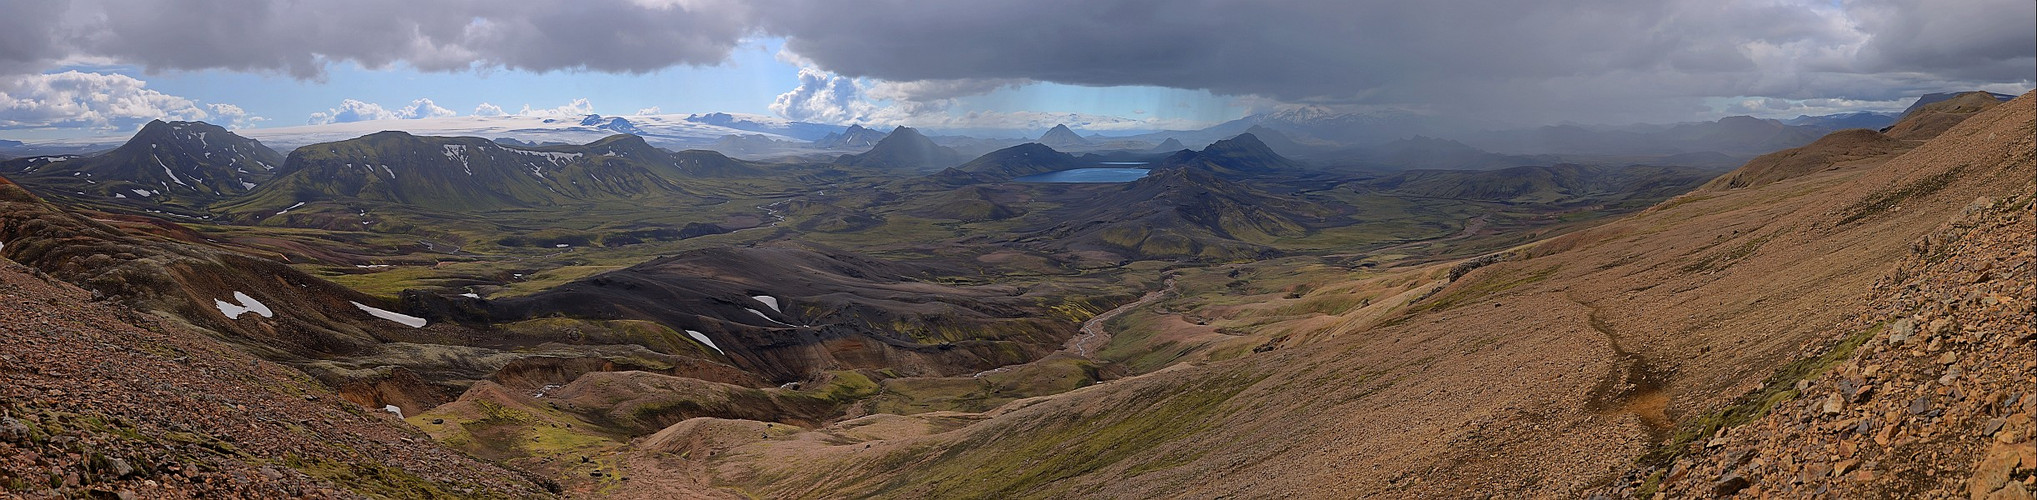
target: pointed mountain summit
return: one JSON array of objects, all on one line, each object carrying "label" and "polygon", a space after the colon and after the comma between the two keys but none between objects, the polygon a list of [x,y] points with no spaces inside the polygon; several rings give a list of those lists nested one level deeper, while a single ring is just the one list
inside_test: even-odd
[{"label": "pointed mountain summit", "polygon": [[86,157],[68,156],[26,158],[0,163],[1,172],[48,196],[104,201],[119,200],[125,205],[144,204],[166,208],[180,207],[194,209],[224,198],[242,194],[269,179],[284,160],[280,154],[254,140],[234,134],[221,127],[203,122],[167,122],[151,121],[122,146],[104,154]]},{"label": "pointed mountain summit", "polygon": [[1169,137],[1150,151],[1156,152],[1171,152],[1183,150],[1188,148],[1182,142],[1173,137]]},{"label": "pointed mountain summit", "polygon": [[886,137],[885,133],[853,124],[840,133],[831,133],[813,142],[814,146],[825,149],[866,149],[872,147]]},{"label": "pointed mountain summit", "polygon": [[1042,135],[1036,142],[1058,149],[1068,149],[1085,146],[1092,144],[1090,140],[1082,137],[1074,132],[1064,124],[1058,124]]},{"label": "pointed mountain summit", "polygon": [[1311,148],[1296,141],[1283,132],[1260,125],[1255,125],[1245,130],[1244,135],[1250,135],[1262,142],[1273,151],[1286,156],[1291,156],[1303,154]]},{"label": "pointed mountain summit", "polygon": [[889,170],[934,171],[960,164],[963,160],[961,154],[950,148],[938,145],[924,135],[909,127],[899,126],[863,154],[845,155],[837,159],[836,164],[852,166],[870,167]]}]

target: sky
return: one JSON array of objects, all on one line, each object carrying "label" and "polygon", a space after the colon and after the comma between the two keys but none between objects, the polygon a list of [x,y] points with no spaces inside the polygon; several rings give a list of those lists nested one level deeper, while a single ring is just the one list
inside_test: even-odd
[{"label": "sky", "polygon": [[1306,105],[1356,113],[1388,112],[1486,128],[1561,123],[1668,123],[1742,114],[1770,117],[1900,109],[1921,93],[1978,89],[2022,94],[2037,77],[2037,4],[2027,0],[1548,0],[1502,2],[1462,0],[1046,0],[965,2],[882,0],[295,0],[0,0],[0,128],[0,138],[24,140],[121,134],[151,119],[200,119],[236,128],[292,126],[343,121],[521,113],[608,114],[736,112],[827,124],[908,125],[936,130],[1043,130],[1058,122],[1101,133],[1198,128],[1253,113]]}]

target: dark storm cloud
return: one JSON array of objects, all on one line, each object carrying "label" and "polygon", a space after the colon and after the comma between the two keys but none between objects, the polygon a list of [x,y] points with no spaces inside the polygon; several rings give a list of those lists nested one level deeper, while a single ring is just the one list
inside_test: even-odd
[{"label": "dark storm cloud", "polygon": [[1112,0],[1041,0],[993,5],[965,1],[918,5],[818,0],[781,0],[762,21],[767,30],[788,36],[788,49],[837,73],[893,80],[980,78],[1022,78],[1091,85],[1142,84],[1204,89],[1226,94],[1255,94],[1289,102],[1415,106],[1444,114],[1474,110],[1500,118],[1635,118],[1690,112],[1700,97],[1750,95],[1794,98],[1837,97],[1875,100],[1988,83],[2028,81],[2037,67],[2033,4],[2026,0],[1932,2],[1864,1],[1859,3],[1575,0],[1533,2],[1360,0],[1321,2],[1264,2]]},{"label": "dark storm cloud", "polygon": [[348,61],[375,68],[401,62],[427,70],[463,70],[495,67],[536,71],[583,70],[638,73],[679,65],[710,65],[720,62],[750,29],[747,8],[737,2],[699,1],[553,0],[509,3],[480,0],[369,0],[268,2],[216,0],[84,0],[68,3],[39,0],[0,0],[0,8],[8,13],[0,39],[0,70],[20,71],[20,66],[81,58],[100,58],[162,70],[219,69],[285,73],[301,78],[319,78],[330,63]]},{"label": "dark storm cloud", "polygon": [[509,69],[639,73],[677,65],[718,63],[750,35],[785,37],[788,51],[830,73],[902,83],[933,82],[893,88],[905,99],[952,99],[958,91],[1000,88],[1010,82],[1047,81],[1082,85],[1152,85],[1265,97],[1283,102],[1385,107],[1459,116],[1471,111],[1499,120],[1638,119],[1691,113],[1705,96],[1878,99],[1991,84],[1998,90],[2030,81],[2037,70],[2037,5],[2028,0],[1751,0],[1550,0],[1537,2],[1358,0],[1034,0],[999,2],[804,0],[549,0],[528,2],[376,0],[275,2],[212,0],[83,0],[67,3],[38,0],[0,0],[0,73],[40,72],[61,61],[99,61],[142,65],[154,70],[229,69],[317,78],[333,62],[349,61],[372,67],[401,63],[430,71]]},{"label": "dark storm cloud", "polygon": [[1848,6],[1865,30],[1875,35],[1862,50],[1863,62],[1870,70],[1934,72],[1951,77],[2002,81],[2033,78],[2032,59],[2037,53],[2037,3],[2023,0],[1979,0],[1936,2],[1880,0],[1858,0]]},{"label": "dark storm cloud", "polygon": [[56,44],[57,18],[65,7],[59,2],[21,1],[0,1],[0,24],[0,76],[41,71],[47,62],[63,52]]}]

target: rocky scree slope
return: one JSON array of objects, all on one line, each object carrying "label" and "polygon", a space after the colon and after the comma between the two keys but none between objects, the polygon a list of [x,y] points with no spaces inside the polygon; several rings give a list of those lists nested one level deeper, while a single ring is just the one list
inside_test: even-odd
[{"label": "rocky scree slope", "polygon": [[6,259],[0,259],[0,498],[547,498],[549,481],[447,450],[385,412],[364,409],[343,399],[293,369],[259,359],[178,322],[95,300],[93,294]]},{"label": "rocky scree slope", "polygon": [[[2030,179],[2032,125],[2026,108],[2021,128],[1987,132],[2015,134],[2022,149],[2009,165],[2022,168],[2022,183],[2007,196],[1980,196],[1911,245],[1908,254],[1869,288],[1873,298],[1866,307],[1852,313],[1840,332],[1856,332],[1837,342],[1841,349],[1800,353],[1799,357],[1823,362],[1802,365],[1801,379],[1772,379],[1765,390],[1726,409],[1707,425],[1693,428],[1685,448],[1664,451],[1683,454],[1656,467],[1635,470],[1607,493],[1645,497],[1658,493],[1673,498],[1715,495],[1802,497],[2028,499],[2037,488],[2037,452],[2032,415],[2037,413],[2037,330],[2033,330],[2037,292],[2037,235],[2037,184]],[[2031,106],[2028,95],[2004,106]],[[1986,169],[1990,164],[1961,164]]]}]

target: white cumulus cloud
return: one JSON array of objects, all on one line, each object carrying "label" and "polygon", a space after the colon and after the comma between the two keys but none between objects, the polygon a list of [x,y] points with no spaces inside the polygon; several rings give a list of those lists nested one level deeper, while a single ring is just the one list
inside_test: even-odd
[{"label": "white cumulus cloud", "polygon": [[0,129],[61,127],[103,129],[123,129],[155,119],[178,120],[217,120],[223,125],[245,125],[259,120],[231,104],[203,104],[188,98],[167,94],[146,88],[146,82],[126,75],[72,71],[58,73],[32,74],[0,79]]},{"label": "white cumulus cloud", "polygon": [[335,123],[397,119],[398,115],[385,109],[378,104],[352,99],[344,99],[339,107],[329,109],[325,111],[312,113],[306,122],[311,125],[319,125]]},{"label": "white cumulus cloud", "polygon": [[[484,102],[478,105],[472,113],[473,116],[493,117],[498,116],[525,116],[555,118],[578,117],[594,113],[594,109],[589,99],[579,97],[564,105],[550,108],[535,108],[528,104],[522,105],[520,109],[514,112],[510,112],[498,105]],[[658,108],[654,107],[638,111],[639,115],[657,112]]]},{"label": "white cumulus cloud", "polygon": [[559,107],[535,109],[526,103],[515,115],[523,116],[560,117],[577,117],[594,113],[590,100],[583,98],[579,98]]},{"label": "white cumulus cloud", "polygon": [[457,112],[437,105],[428,98],[420,98],[413,101],[407,106],[397,111],[396,115],[401,118],[410,119],[446,117],[456,116]]},{"label": "white cumulus cloud", "polygon": [[799,73],[799,85],[792,90],[778,95],[768,108],[781,116],[795,120],[824,123],[844,123],[868,121],[878,108],[863,97],[861,86],[853,79],[810,67],[801,69]]},{"label": "white cumulus cloud", "polygon": [[216,103],[205,105],[213,116],[212,120],[217,124],[230,129],[237,129],[249,127],[269,119],[258,116],[253,116],[238,106],[231,104]]},{"label": "white cumulus cloud", "polygon": [[[306,122],[311,125],[380,120],[432,118],[457,116],[457,112],[437,105],[428,98],[419,98],[402,107],[392,111],[379,104],[353,99],[343,99],[340,106],[311,114]],[[477,109],[475,114],[484,116],[481,109]],[[490,106],[484,102],[483,107]]]},{"label": "white cumulus cloud", "polygon": [[503,116],[508,114],[500,107],[490,103],[483,102],[476,107],[472,114],[474,116]]}]

